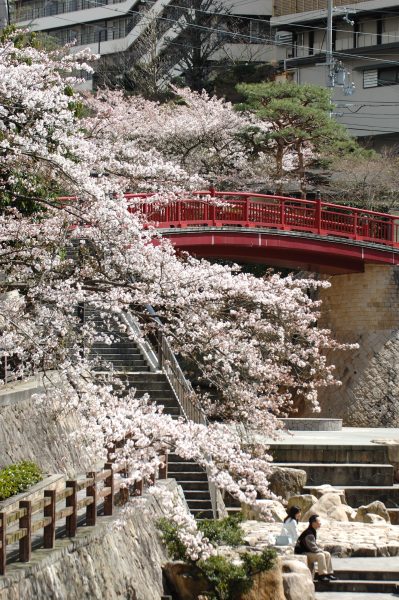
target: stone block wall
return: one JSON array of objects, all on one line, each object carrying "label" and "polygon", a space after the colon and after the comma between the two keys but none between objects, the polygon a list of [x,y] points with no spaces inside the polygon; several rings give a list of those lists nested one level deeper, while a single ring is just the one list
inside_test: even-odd
[{"label": "stone block wall", "polygon": [[[329,357],[336,366],[336,375],[342,382],[342,386],[328,388],[320,393],[321,415],[312,415],[317,416],[343,418],[344,425],[363,427],[399,427],[399,267],[366,265],[364,273],[360,273],[330,276],[331,288],[320,291],[320,298],[323,302],[320,326],[331,329],[336,339],[342,342],[358,342],[359,349],[346,352],[335,352]],[[311,416],[309,410],[303,410],[301,416]]]}]

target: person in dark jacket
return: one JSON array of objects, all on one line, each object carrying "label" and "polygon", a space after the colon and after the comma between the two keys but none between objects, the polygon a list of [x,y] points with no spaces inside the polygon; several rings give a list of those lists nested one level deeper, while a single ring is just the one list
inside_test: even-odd
[{"label": "person in dark jacket", "polygon": [[307,529],[302,532],[297,541],[295,548],[295,554],[304,554],[307,556],[308,566],[313,573],[313,567],[317,562],[318,580],[325,581],[335,580],[336,578],[333,574],[331,556],[329,552],[325,551],[317,545],[317,529],[319,529],[321,525],[320,517],[317,515],[312,515],[309,520],[309,525]]}]

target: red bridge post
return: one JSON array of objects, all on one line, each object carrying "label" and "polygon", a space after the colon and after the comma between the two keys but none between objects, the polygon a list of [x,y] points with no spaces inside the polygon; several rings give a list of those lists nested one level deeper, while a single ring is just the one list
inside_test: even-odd
[{"label": "red bridge post", "polygon": [[317,228],[317,232],[320,234],[321,233],[322,225],[322,212],[321,195],[319,190],[318,189],[316,193],[315,216],[315,227]]}]

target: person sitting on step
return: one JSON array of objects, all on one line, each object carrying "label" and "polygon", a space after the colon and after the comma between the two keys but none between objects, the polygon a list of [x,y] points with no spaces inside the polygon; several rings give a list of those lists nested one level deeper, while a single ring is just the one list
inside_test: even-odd
[{"label": "person sitting on step", "polygon": [[321,526],[321,521],[319,515],[312,515],[309,520],[309,526],[298,538],[295,548],[295,554],[304,554],[307,556],[308,566],[312,573],[314,566],[317,562],[318,572],[318,580],[327,582],[336,579],[333,572],[330,552],[325,551],[317,545],[317,531]]},{"label": "person sitting on step", "polygon": [[282,536],[286,536],[290,539],[292,544],[295,545],[297,541],[299,536],[298,527],[298,522],[301,516],[301,509],[296,506],[291,506],[287,512],[287,516],[284,521],[281,533]]}]

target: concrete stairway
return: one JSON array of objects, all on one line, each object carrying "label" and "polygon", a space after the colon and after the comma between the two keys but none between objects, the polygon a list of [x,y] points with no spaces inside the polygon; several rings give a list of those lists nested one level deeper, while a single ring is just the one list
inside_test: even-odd
[{"label": "concrete stairway", "polygon": [[387,506],[393,523],[399,523],[399,485],[394,485],[394,470],[389,461],[386,446],[377,444],[367,445],[333,445],[323,446],[308,444],[301,446],[297,444],[273,444],[270,448],[277,465],[304,469],[309,477],[303,493],[309,493],[312,487],[323,484],[330,484],[345,491],[348,504],[355,508],[379,499]]},{"label": "concrete stairway", "polygon": [[[182,414],[178,400],[165,374],[161,372],[152,372],[149,365],[137,344],[126,336],[117,332],[110,332],[106,327],[102,318],[94,311],[89,312],[86,308],[85,313],[95,323],[98,330],[113,334],[116,338],[112,345],[98,344],[94,345],[90,355],[105,361],[103,367],[111,365],[115,373],[130,386],[136,388],[138,397],[148,393],[151,400],[164,407],[164,412],[176,419]],[[206,472],[195,462],[186,461],[174,454],[170,454],[168,458],[168,468],[169,476],[175,479],[182,487],[186,501],[191,513],[198,519],[213,518],[213,514],[208,480]],[[100,370],[103,368],[100,364],[96,369]]]},{"label": "concrete stairway", "polygon": [[213,518],[213,514],[208,481],[207,474],[199,465],[192,461],[184,460],[175,454],[170,454],[168,470],[170,477],[176,479],[177,483],[182,487],[186,500],[192,514],[198,519],[204,519]]},{"label": "concrete stairway", "polygon": [[110,346],[101,341],[94,344],[90,351],[90,356],[94,359],[100,360],[95,370],[101,371],[112,365],[114,372],[149,372],[150,368],[139,348],[137,344],[126,335],[117,330],[110,330],[96,310],[85,308],[84,313],[85,319],[95,324],[97,331],[106,333],[113,336],[114,340]]},{"label": "concrete stairway", "polygon": [[346,594],[352,594],[354,599],[358,598],[362,600],[370,595],[374,598],[380,595],[385,598],[397,593],[399,588],[399,564],[397,558],[387,558],[353,558],[341,559],[333,558],[333,564],[337,580],[327,583],[317,582],[316,585],[317,598],[321,600],[328,600],[331,594],[336,594],[336,597],[343,600]]}]

